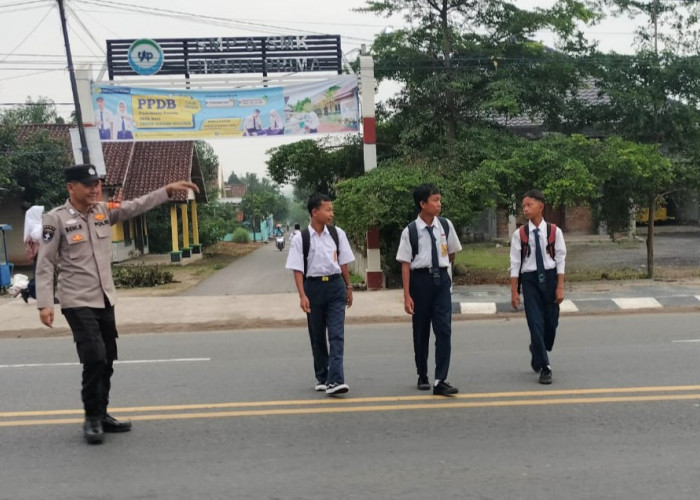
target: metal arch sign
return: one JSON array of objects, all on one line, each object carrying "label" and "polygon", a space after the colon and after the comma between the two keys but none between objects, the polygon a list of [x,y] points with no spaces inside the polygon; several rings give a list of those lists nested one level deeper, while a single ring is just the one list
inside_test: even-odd
[{"label": "metal arch sign", "polygon": [[152,75],[158,73],[162,67],[164,62],[164,54],[162,49],[158,43],[150,39],[138,39],[131,44],[128,50],[128,62],[130,67],[139,75]]}]

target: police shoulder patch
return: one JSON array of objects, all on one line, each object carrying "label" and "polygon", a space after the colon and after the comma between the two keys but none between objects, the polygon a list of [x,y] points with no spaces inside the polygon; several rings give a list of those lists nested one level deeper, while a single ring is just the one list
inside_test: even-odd
[{"label": "police shoulder patch", "polygon": [[46,244],[47,244],[53,239],[55,232],[56,228],[54,226],[48,225],[44,225],[42,231],[42,241]]}]

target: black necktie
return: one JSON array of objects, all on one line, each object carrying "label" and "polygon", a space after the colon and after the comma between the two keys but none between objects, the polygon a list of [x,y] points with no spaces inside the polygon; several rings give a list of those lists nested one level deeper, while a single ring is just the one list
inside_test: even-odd
[{"label": "black necktie", "polygon": [[429,233],[431,240],[431,251],[432,263],[431,270],[432,276],[434,280],[439,281],[440,275],[440,269],[439,265],[438,254],[436,244],[436,239],[433,232],[433,225],[425,227]]},{"label": "black necktie", "polygon": [[542,286],[546,281],[544,264],[542,250],[539,235],[539,228],[534,229],[535,247],[536,248],[535,253],[537,272],[538,279],[538,283]]}]

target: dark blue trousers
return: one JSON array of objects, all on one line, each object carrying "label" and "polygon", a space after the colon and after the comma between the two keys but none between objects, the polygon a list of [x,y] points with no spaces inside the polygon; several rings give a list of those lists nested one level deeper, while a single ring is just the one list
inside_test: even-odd
[{"label": "dark blue trousers", "polygon": [[446,269],[442,269],[439,283],[435,283],[432,276],[429,272],[411,271],[409,291],[414,303],[414,313],[412,317],[414,349],[416,367],[418,376],[427,376],[430,333],[431,322],[435,338],[435,380],[447,380],[451,354],[451,327],[452,309],[450,288],[451,280]]},{"label": "dark blue trousers", "polygon": [[525,312],[530,333],[534,364],[540,367],[545,367],[550,365],[547,352],[552,350],[559,321],[559,304],[555,304],[555,295],[557,284],[557,274],[556,269],[546,270],[546,284],[542,290],[539,285],[536,272],[522,273],[522,288]]},{"label": "dark blue trousers", "polygon": [[[344,328],[345,312],[347,301],[347,292],[343,279],[335,279],[331,281],[325,281],[307,279],[304,284],[305,293],[309,299],[311,310],[307,315],[307,319],[313,357],[315,375],[318,382],[323,383],[344,383],[343,357],[344,351]],[[327,331],[328,344],[326,339]]]}]

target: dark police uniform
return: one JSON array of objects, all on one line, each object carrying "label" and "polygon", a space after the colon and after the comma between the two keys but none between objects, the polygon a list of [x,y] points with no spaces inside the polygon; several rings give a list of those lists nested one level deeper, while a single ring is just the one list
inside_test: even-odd
[{"label": "dark police uniform", "polygon": [[[43,218],[42,243],[39,250],[36,274],[37,294],[37,305],[39,309],[54,307],[54,269],[60,265],[57,293],[62,312],[71,328],[80,361],[83,365],[82,384],[82,398],[86,417],[105,417],[107,409],[114,361],[117,357],[117,332],[114,313],[116,293],[111,271],[112,251],[112,225],[130,219],[169,200],[165,187],[134,200],[122,202],[118,208],[111,209],[106,203],[96,203],[85,216],[77,211],[69,201],[45,214]],[[92,165],[81,165],[66,170],[66,181],[93,181],[99,179]]]},{"label": "dark police uniform", "polygon": [[[459,252],[462,247],[452,223],[447,219],[449,227],[449,235],[445,234],[444,228],[437,217],[433,218],[431,235],[425,222],[420,216],[415,220],[418,237],[418,252],[414,259],[410,242],[408,226],[403,230],[396,258],[400,262],[409,262],[411,270],[409,291],[414,303],[414,312],[412,318],[415,361],[418,377],[427,379],[430,330],[431,322],[435,336],[435,382],[446,381],[449,368],[451,352],[451,319],[452,315],[451,288],[452,282],[448,270],[450,266],[449,255]],[[432,270],[432,245],[436,246],[439,270]]]}]

